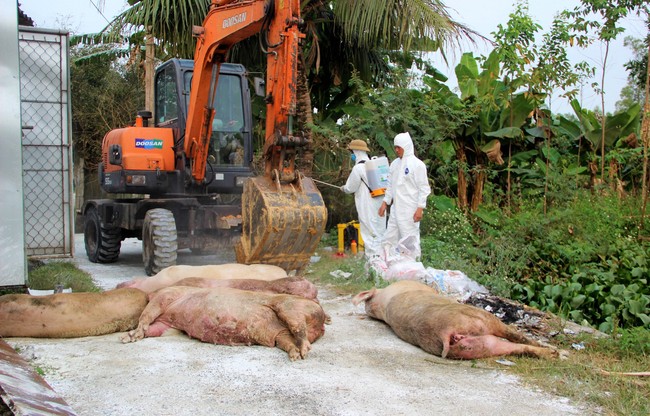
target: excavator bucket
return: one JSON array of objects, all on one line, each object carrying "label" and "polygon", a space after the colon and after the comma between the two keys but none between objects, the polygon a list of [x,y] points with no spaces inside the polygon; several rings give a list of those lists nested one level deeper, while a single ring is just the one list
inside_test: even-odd
[{"label": "excavator bucket", "polygon": [[311,178],[301,177],[294,183],[284,184],[267,177],[254,177],[245,182],[242,198],[242,237],[236,248],[237,262],[246,264],[259,263],[276,265],[288,271],[295,270],[299,272],[309,263],[311,255],[315,252],[325,228],[327,216],[327,210],[321,195]]}]

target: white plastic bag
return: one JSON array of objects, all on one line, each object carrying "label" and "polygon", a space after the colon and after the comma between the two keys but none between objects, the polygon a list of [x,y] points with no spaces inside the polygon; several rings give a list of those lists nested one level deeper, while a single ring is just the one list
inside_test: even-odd
[{"label": "white plastic bag", "polygon": [[426,272],[425,284],[437,286],[441,291],[443,293],[457,297],[461,299],[466,299],[474,293],[489,293],[489,291],[483,286],[474,281],[468,277],[463,272],[456,270],[439,270],[427,267]]},{"label": "white plastic bag", "polygon": [[425,268],[422,263],[411,260],[402,260],[404,261],[394,262],[390,264],[384,274],[384,279],[389,281],[394,280],[422,280],[426,274]]}]

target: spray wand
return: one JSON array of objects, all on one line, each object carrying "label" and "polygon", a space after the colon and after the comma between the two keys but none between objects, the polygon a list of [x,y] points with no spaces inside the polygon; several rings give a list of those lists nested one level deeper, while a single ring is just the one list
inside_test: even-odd
[{"label": "spray wand", "polygon": [[329,183],[314,179],[313,177],[312,179],[313,181],[318,183],[330,186],[335,188],[340,189],[340,186],[339,186]]}]

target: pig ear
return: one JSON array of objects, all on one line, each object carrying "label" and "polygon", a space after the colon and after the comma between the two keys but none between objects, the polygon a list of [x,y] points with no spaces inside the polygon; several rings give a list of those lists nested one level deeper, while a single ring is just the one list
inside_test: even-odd
[{"label": "pig ear", "polygon": [[362,292],[358,294],[352,299],[352,303],[356,306],[363,301],[366,301],[370,299],[375,295],[376,289],[377,288],[372,288],[371,290]]}]

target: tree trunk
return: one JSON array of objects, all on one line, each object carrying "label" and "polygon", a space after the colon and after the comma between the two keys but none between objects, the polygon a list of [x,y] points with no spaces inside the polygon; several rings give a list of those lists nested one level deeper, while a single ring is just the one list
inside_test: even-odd
[{"label": "tree trunk", "polygon": [[[510,139],[508,149],[508,154],[507,177],[507,204],[508,216],[512,212],[511,201],[511,188],[512,188],[511,184],[512,178],[511,179],[512,159],[512,141]],[[511,124],[512,127],[512,121]],[[511,112],[512,114],[512,109]]]},{"label": "tree trunk", "polygon": [[464,212],[468,210],[467,179],[465,170],[467,166],[467,158],[463,144],[459,139],[455,144],[456,151],[456,155],[458,162],[458,178],[457,185],[458,203],[458,207]]},{"label": "tree trunk", "polygon": [[644,222],[646,210],[648,193],[647,187],[648,177],[648,150],[650,138],[650,44],[648,47],[648,62],[646,78],[644,111],[641,130],[641,137],[643,145],[643,154],[644,158],[643,167],[642,192],[642,213],[639,228],[639,235],[644,226]]},{"label": "tree trunk", "polygon": [[473,189],[474,191],[472,196],[471,209],[472,212],[476,212],[482,202],[482,195],[487,175],[486,169],[481,165],[477,165],[475,170],[476,172]]},{"label": "tree trunk", "polygon": [[297,162],[297,168],[306,176],[311,177],[313,172],[314,152],[312,140],[312,136],[310,127],[313,123],[313,113],[306,69],[302,57],[302,51],[299,52],[298,67],[297,98],[297,109],[298,131],[303,133],[306,143],[302,150],[300,157]]},{"label": "tree trunk", "polygon": [[[80,213],[85,201],[85,162],[84,158],[80,158],[73,163],[73,173],[74,193],[75,197],[74,206],[75,213]],[[75,233],[83,232],[83,228],[81,218],[75,215]]]},{"label": "tree trunk", "polygon": [[605,41],[605,54],[603,64],[603,69],[601,81],[601,93],[600,91],[601,99],[602,118],[601,125],[601,181],[605,182],[604,181],[605,157],[605,141],[606,133],[605,129],[606,125],[605,102],[604,92],[605,74],[605,70],[607,62],[608,55],[610,43],[609,41]]},{"label": "tree trunk", "polygon": [[616,158],[612,158],[609,162],[609,173],[608,171],[609,185],[612,192],[614,194],[617,190],[618,169],[619,167],[618,162]]},{"label": "tree trunk", "polygon": [[154,109],[154,90],[153,86],[154,80],[154,65],[155,49],[154,38],[151,32],[151,28],[148,28],[146,36],[145,51],[145,109],[153,113]]}]

